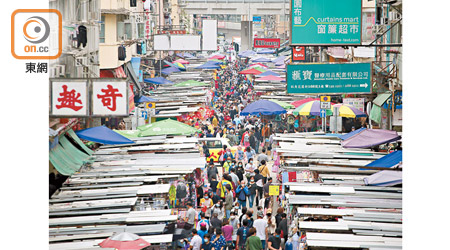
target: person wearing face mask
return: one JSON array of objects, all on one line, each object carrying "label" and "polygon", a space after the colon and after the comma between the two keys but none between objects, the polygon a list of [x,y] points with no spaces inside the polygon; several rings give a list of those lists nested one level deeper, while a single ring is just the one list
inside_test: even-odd
[{"label": "person wearing face mask", "polygon": [[201,247],[201,250],[214,250],[214,248],[211,243],[210,240],[211,237],[210,234],[206,234],[204,237],[204,242]]},{"label": "person wearing face mask", "polygon": [[236,175],[238,176],[239,182],[243,181],[244,179],[244,177],[245,171],[243,167],[243,163],[240,161],[237,166],[236,171]]},{"label": "person wearing face mask", "polygon": [[239,229],[238,223],[239,225],[237,215],[235,212],[232,212],[230,217],[229,224],[233,227],[233,231],[232,236],[233,246],[236,246],[237,233],[238,227]]},{"label": "person wearing face mask", "polygon": [[202,208],[203,213],[204,211],[205,217],[210,218],[211,216],[211,209],[213,206],[213,202],[211,198],[209,197],[209,193],[207,192],[205,192],[204,196],[200,201],[200,205]]},{"label": "person wearing face mask", "polygon": [[264,219],[267,221],[268,230],[268,234],[271,235],[275,233],[276,227],[276,220],[275,218],[272,214],[272,209],[270,208],[268,209],[267,210],[266,215]]},{"label": "person wearing face mask", "polygon": [[238,186],[236,190],[236,194],[238,199],[239,204],[241,208],[246,206],[247,195],[248,196],[250,195],[249,190],[247,186],[246,187],[244,181],[241,181],[239,186]]},{"label": "person wearing face mask", "polygon": [[281,233],[281,229],[277,228],[279,229],[276,229],[274,234],[269,237],[268,242],[268,250],[281,250],[281,239],[280,235]]},{"label": "person wearing face mask", "polygon": [[254,171],[257,169],[256,167],[253,163],[253,159],[250,159],[245,168],[246,176],[247,180],[251,177],[255,175]]},{"label": "person wearing face mask", "polygon": [[231,157],[228,157],[226,162],[223,165],[223,169],[224,173],[229,173],[230,171],[231,165],[232,167]]},{"label": "person wearing face mask", "polygon": [[253,206],[254,201],[256,194],[257,186],[253,175],[251,178],[250,176],[250,180],[247,186],[249,191],[249,207],[252,208]]}]

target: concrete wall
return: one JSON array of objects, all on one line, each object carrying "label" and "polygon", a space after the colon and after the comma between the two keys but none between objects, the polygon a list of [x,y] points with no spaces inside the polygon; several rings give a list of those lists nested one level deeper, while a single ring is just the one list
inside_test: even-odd
[{"label": "concrete wall", "polygon": [[101,3],[100,8],[103,9],[111,10],[112,9],[129,9],[130,7],[130,1],[128,0],[101,0]]}]

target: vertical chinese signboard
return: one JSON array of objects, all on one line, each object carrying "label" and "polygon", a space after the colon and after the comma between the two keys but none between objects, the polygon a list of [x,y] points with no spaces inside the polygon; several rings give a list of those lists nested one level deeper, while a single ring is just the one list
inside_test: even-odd
[{"label": "vertical chinese signboard", "polygon": [[287,93],[292,94],[326,94],[349,93],[371,93],[371,63],[345,63],[337,64],[331,63],[329,64],[293,64],[287,65]]},{"label": "vertical chinese signboard", "polygon": [[92,81],[92,93],[91,97],[92,107],[92,116],[128,116],[128,84],[125,80],[117,79],[96,79]]},{"label": "vertical chinese signboard", "polygon": [[362,0],[291,0],[291,24],[290,45],[357,45],[361,44],[361,27],[362,5]]},{"label": "vertical chinese signboard", "polygon": [[87,80],[73,80],[75,79],[68,80],[52,80],[50,88],[51,90],[51,109],[50,114],[54,116],[65,116],[76,117],[87,116],[89,111],[88,106],[88,84]]}]

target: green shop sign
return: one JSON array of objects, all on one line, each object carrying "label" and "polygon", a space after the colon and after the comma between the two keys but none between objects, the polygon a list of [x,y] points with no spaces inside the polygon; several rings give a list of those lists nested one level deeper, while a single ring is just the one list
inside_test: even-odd
[{"label": "green shop sign", "polygon": [[291,45],[357,45],[361,44],[361,26],[362,0],[291,0],[291,28],[290,41]]},{"label": "green shop sign", "polygon": [[328,64],[291,64],[287,65],[287,93],[292,94],[327,94],[350,93],[371,93],[371,63],[330,63]]}]

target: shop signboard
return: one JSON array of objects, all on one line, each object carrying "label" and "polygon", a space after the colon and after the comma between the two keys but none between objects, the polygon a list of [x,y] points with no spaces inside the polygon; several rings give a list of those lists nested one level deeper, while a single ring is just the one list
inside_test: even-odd
[{"label": "shop signboard", "polygon": [[254,48],[279,48],[280,46],[280,38],[254,38]]},{"label": "shop signboard", "polygon": [[261,22],[261,16],[253,16],[253,21],[254,23],[259,22]]},{"label": "shop signboard", "polygon": [[361,32],[362,0],[313,0],[291,0],[291,22],[290,45],[361,45]]},{"label": "shop signboard", "polygon": [[354,93],[371,93],[371,63],[324,63],[322,64],[291,64],[287,65],[287,93],[292,94],[334,94],[343,93],[347,94]]},{"label": "shop signboard", "polygon": [[349,105],[354,107],[363,112],[365,112],[365,98],[343,98],[343,104]]},{"label": "shop signboard", "polygon": [[305,47],[303,46],[296,46],[292,48],[292,61],[304,61],[305,59]]},{"label": "shop signboard", "polygon": [[50,101],[51,105],[51,109],[50,114],[53,116],[58,116],[83,117],[88,116],[89,112],[88,95],[88,81],[85,79],[51,79],[50,82],[51,96]]},{"label": "shop signboard", "polygon": [[278,196],[280,193],[280,186],[276,185],[270,185],[269,188],[269,195],[271,196],[273,195]]},{"label": "shop signboard", "polygon": [[92,107],[92,116],[128,116],[128,84],[125,79],[113,79],[102,78],[98,79],[92,79],[92,93],[91,97]]}]

